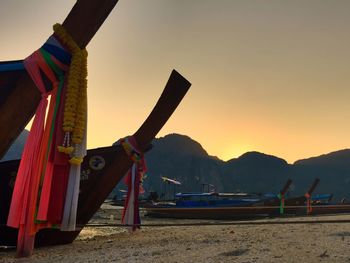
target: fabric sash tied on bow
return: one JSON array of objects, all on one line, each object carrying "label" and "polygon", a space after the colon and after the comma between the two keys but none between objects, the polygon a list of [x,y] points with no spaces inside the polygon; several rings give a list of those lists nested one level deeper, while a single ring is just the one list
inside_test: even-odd
[{"label": "fabric sash tied on bow", "polygon": [[139,211],[139,193],[143,193],[142,184],[141,186],[143,176],[145,175],[147,169],[143,153],[139,149],[136,141],[134,137],[131,136],[118,140],[117,145],[121,144],[127,154],[133,162],[132,166],[127,173],[125,178],[125,182],[128,188],[127,195],[122,216],[122,223],[128,226],[130,226],[130,230],[133,231],[140,228],[141,221]]},{"label": "fabric sash tied on bow", "polygon": [[277,196],[279,198],[280,202],[279,210],[281,215],[282,215],[284,214],[285,200],[284,194],[280,192]]},{"label": "fabric sash tied on bow", "polygon": [[311,197],[312,196],[308,193],[305,194],[306,202],[306,206],[307,214],[311,214],[312,210]]},{"label": "fabric sash tied on bow", "polygon": [[[65,49],[73,41],[60,25],[56,24],[54,28],[55,34],[49,38],[41,48],[24,60],[25,68],[42,95],[23,152],[17,175],[11,202],[7,223],[9,227],[19,228],[17,251],[17,256],[28,256],[33,252],[35,234],[39,229],[60,225],[74,231],[75,223],[75,218],[79,189],[80,163],[71,162],[73,158],[81,160],[86,153],[86,97],[86,93],[83,89],[86,85],[86,51],[74,51],[79,53],[80,64],[76,63],[74,69],[82,67],[81,74],[79,72],[78,80],[83,82],[81,94],[81,102],[73,105],[77,110],[76,119],[72,120],[75,125],[71,135],[79,138],[74,151],[70,156],[57,150],[62,143],[64,136],[64,121],[67,116],[66,105],[71,99],[71,90],[69,82],[73,82],[71,62],[77,59],[71,49]],[[49,95],[50,99],[48,112],[47,109]],[[74,131],[78,126],[79,132]]]}]

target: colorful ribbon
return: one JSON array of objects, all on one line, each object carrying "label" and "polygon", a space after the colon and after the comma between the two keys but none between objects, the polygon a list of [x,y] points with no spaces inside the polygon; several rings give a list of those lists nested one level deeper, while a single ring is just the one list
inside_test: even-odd
[{"label": "colorful ribbon", "polygon": [[122,223],[131,227],[130,230],[133,231],[140,228],[141,221],[139,211],[139,200],[138,202],[139,193],[143,191],[141,183],[142,183],[142,179],[145,174],[147,170],[143,153],[139,149],[136,141],[133,136],[129,136],[118,141],[117,144],[120,144],[133,162],[132,166],[127,173],[125,178],[125,182],[128,186],[127,199],[126,197],[122,218]]},{"label": "colorful ribbon", "polygon": [[285,214],[284,213],[285,200],[284,195],[284,194],[280,192],[277,196],[279,198],[280,202],[279,210],[281,215]]},{"label": "colorful ribbon", "polygon": [[308,215],[312,213],[312,206],[311,195],[308,193],[307,193],[304,195],[306,199],[306,207],[307,213]]},{"label": "colorful ribbon", "polygon": [[[22,156],[14,188],[7,224],[12,227],[19,228],[17,251],[17,256],[29,256],[33,252],[35,235],[38,230],[67,222],[70,230],[74,230],[75,224],[75,217],[78,197],[80,176],[80,165],[69,163],[69,156],[56,150],[62,142],[65,134],[62,128],[64,116],[64,105],[69,96],[66,77],[71,59],[70,51],[66,50],[57,36],[51,36],[41,48],[24,60],[25,68],[40,91],[42,95]],[[82,142],[76,148],[73,156],[84,156],[86,152],[86,128]],[[50,95],[50,104],[47,114],[48,99]],[[47,90],[47,79],[51,88]]]}]

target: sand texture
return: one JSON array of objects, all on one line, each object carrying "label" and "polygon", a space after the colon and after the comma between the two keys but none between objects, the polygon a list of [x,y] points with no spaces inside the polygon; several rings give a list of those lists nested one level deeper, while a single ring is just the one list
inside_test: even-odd
[{"label": "sand texture", "polygon": [[[84,229],[79,237],[73,244],[51,247],[37,248],[31,258],[15,259],[15,250],[0,249],[0,262],[48,262],[52,263],[57,262],[168,262],[253,262],[350,262],[350,223],[306,224],[287,224],[263,225],[220,225],[198,226],[163,226],[143,227],[141,231],[131,234],[124,228],[118,227],[111,227],[97,228],[91,227]],[[338,215],[336,216],[302,217],[271,219],[263,219],[268,222],[299,220],[325,220],[350,219],[350,215]],[[225,221],[174,220],[164,219],[145,219],[144,224],[175,223],[177,224],[207,222],[229,223]],[[114,212],[100,211],[100,215],[95,219],[95,223],[103,219],[108,220]]]}]

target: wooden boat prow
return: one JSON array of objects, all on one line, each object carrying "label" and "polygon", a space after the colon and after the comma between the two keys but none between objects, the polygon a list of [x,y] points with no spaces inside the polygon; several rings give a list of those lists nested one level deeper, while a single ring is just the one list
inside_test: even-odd
[{"label": "wooden boat prow", "polygon": [[[123,177],[132,164],[132,162],[121,146],[116,146],[106,147],[89,150],[82,165],[82,174],[77,215],[77,225],[84,226],[89,221],[117,184]],[[151,142],[175,110],[192,84],[180,75],[177,71],[173,70],[163,92],[151,113],[134,135],[140,149],[144,151],[148,149]],[[0,234],[0,245],[5,246],[15,246],[17,238],[17,229],[12,229],[5,226],[11,198],[13,182],[19,162],[18,160],[5,162],[0,165],[0,205],[1,209]],[[57,229],[45,229],[38,232],[35,243],[36,246],[51,245],[71,243],[77,236],[81,229],[73,232],[62,232]]]},{"label": "wooden boat prow", "polygon": [[[79,207],[83,206],[83,201],[92,189],[104,174],[113,161],[117,150],[117,146],[112,146],[110,147],[105,147],[88,150],[86,158],[82,165],[82,169],[80,185]],[[0,245],[7,246],[15,246],[17,241],[17,229],[4,226],[6,223],[12,195],[12,192],[20,160],[13,160],[0,163],[0,183],[1,187],[0,198],[1,202],[0,219],[1,224],[0,229]],[[80,232],[80,230],[69,232],[63,232],[57,229],[42,229],[36,236],[36,246],[63,244],[70,243],[77,237]],[[85,221],[78,212],[77,225],[83,225]]]},{"label": "wooden boat prow", "polygon": [[[11,80],[11,85],[7,87],[6,94],[2,94],[0,101],[0,160],[4,155],[14,141],[19,135],[33,116],[40,100],[40,93],[39,91],[25,70],[16,71],[0,72],[0,84],[5,81]],[[118,2],[118,0],[77,0],[75,4],[62,25],[80,47],[85,48]]]}]

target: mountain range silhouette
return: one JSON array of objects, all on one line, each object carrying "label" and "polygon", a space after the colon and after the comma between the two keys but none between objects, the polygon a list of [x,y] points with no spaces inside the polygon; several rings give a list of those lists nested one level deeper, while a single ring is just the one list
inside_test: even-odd
[{"label": "mountain range silhouette", "polygon": [[350,198],[350,149],[333,152],[316,157],[299,160],[292,164],[288,164],[285,160],[274,156],[254,151],[245,153],[239,157],[225,162],[216,157],[209,155],[199,143],[184,135],[170,134],[153,141],[153,149],[145,155],[148,166],[148,177],[143,184],[147,190],[161,191],[165,188],[160,176],[165,176],[179,181],[183,184],[175,190],[179,192],[201,191],[202,184],[211,184],[215,186],[217,191],[232,192],[278,193],[289,178],[294,181],[287,195],[292,196],[303,195],[317,177],[321,180],[313,194],[329,193],[333,194],[336,201],[344,197]]},{"label": "mountain range silhouette", "polygon": [[[245,153],[239,157],[225,162],[214,156],[210,156],[199,143],[187,136],[178,134],[171,134],[158,138],[153,141],[153,149],[145,154],[148,168],[147,176],[143,184],[146,191],[169,192],[201,192],[203,184],[211,184],[215,186],[216,191],[229,192],[278,193],[289,177],[294,181],[287,195],[294,196],[304,194],[316,178],[320,178],[320,183],[314,193],[330,193],[334,195],[334,199],[338,200],[344,197],[350,200],[350,149],[341,150],[315,157],[299,160],[292,164],[288,164],[285,160],[275,156],[253,151]],[[29,131],[23,131],[1,161],[20,158],[20,156]],[[180,186],[167,185],[161,178],[161,176],[172,178],[181,182]],[[117,189],[125,188],[121,182],[114,192],[118,193]]]}]

